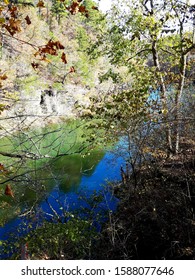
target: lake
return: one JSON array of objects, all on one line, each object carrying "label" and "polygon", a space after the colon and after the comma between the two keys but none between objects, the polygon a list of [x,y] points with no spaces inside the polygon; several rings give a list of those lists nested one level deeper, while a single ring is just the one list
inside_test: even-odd
[{"label": "lake", "polygon": [[[54,221],[60,218],[63,220],[67,212],[79,211],[82,217],[83,209],[92,207],[88,202],[89,198],[94,195],[98,195],[99,191],[103,193],[103,200],[98,203],[94,210],[94,222],[99,230],[98,222],[96,217],[98,212],[103,211],[115,211],[117,204],[117,200],[105,187],[107,183],[120,180],[120,166],[124,164],[124,158],[118,156],[115,149],[107,152],[105,148],[101,150],[96,148],[87,153],[75,154],[71,151],[69,155],[63,156],[49,162],[40,163],[36,162],[36,172],[28,173],[28,171],[35,167],[35,162],[27,164],[25,168],[18,169],[17,174],[23,174],[25,169],[27,173],[23,176],[18,176],[19,180],[15,180],[13,188],[16,193],[16,202],[12,201],[14,199],[7,197],[4,198],[10,206],[5,213],[3,210],[1,214],[6,214],[6,220],[0,228],[0,241],[8,240],[16,236],[21,236],[25,234],[34,227],[40,226],[42,220]],[[42,141],[39,148],[48,147],[48,143],[54,143],[54,138],[46,139]],[[23,140],[22,149],[25,147],[33,151],[34,147],[31,147],[29,143]],[[55,139],[59,140],[55,142],[55,146],[58,146],[62,139],[61,137],[55,135]],[[0,253],[0,258],[5,259],[6,257],[4,253]],[[77,149],[80,145],[77,133]],[[68,150],[67,143],[70,137],[65,140],[66,144],[66,150]],[[13,161],[12,165],[14,168],[17,163]],[[17,212],[11,215],[9,211]],[[36,140],[40,133],[36,133]],[[69,135],[66,128],[66,135]],[[49,148],[52,154],[54,151]]]}]

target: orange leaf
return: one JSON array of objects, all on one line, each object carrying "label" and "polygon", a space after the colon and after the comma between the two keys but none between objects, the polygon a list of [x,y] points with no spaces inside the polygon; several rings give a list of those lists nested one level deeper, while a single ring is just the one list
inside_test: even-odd
[{"label": "orange leaf", "polygon": [[25,17],[25,19],[27,24],[30,25],[31,23],[31,21],[28,15]]},{"label": "orange leaf", "polygon": [[73,0],[72,6],[71,4],[68,8],[67,6],[67,10],[69,10],[69,11],[72,15],[78,13],[79,11],[79,3],[78,2],[74,2]]},{"label": "orange leaf", "polygon": [[5,171],[4,165],[0,163],[0,171]]},{"label": "orange leaf", "polygon": [[9,9],[9,10],[11,17],[16,18],[17,18],[18,14],[17,12],[18,10],[16,6],[11,7],[13,6],[11,6]]},{"label": "orange leaf", "polygon": [[13,198],[14,198],[13,192],[10,185],[8,184],[7,183],[5,190],[5,195],[10,196]]},{"label": "orange leaf", "polygon": [[50,47],[46,45],[43,49],[42,47],[40,54],[44,54],[47,53],[51,55],[57,55],[57,53],[56,49]]},{"label": "orange leaf", "polygon": [[87,17],[89,16],[89,13],[85,6],[81,5],[79,7],[79,12],[83,14]]},{"label": "orange leaf", "polygon": [[44,7],[45,7],[45,5],[43,1],[41,0],[39,0],[38,5],[37,3],[37,7],[41,8]]},{"label": "orange leaf", "polygon": [[5,74],[1,76],[0,75],[0,80],[6,80],[7,79],[7,75]]},{"label": "orange leaf", "polygon": [[63,51],[61,58],[64,63],[67,64],[67,58],[65,53]]},{"label": "orange leaf", "polygon": [[21,20],[18,20],[10,18],[9,23],[11,28],[19,32],[20,30],[21,32],[20,24],[21,26]]},{"label": "orange leaf", "polygon": [[53,41],[50,39],[46,45],[42,47],[39,47],[39,49],[34,55],[35,57],[39,55],[41,57],[40,60],[44,60],[45,61],[50,62],[50,61],[46,59],[46,54],[51,54],[49,55],[57,56],[58,54],[58,50],[63,49],[64,49],[64,46],[59,42],[61,41]]},{"label": "orange leaf", "polygon": [[5,27],[9,33],[13,36],[16,32],[20,32],[21,30],[21,20],[17,20],[14,18],[10,18],[9,20],[9,24],[5,24],[1,27]]},{"label": "orange leaf", "polygon": [[83,13],[87,12],[86,7],[82,5],[80,5],[79,8],[79,12]]}]

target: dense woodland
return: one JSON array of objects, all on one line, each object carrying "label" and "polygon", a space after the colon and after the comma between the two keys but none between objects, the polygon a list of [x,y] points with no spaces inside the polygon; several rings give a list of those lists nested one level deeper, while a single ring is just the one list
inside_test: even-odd
[{"label": "dense woodland", "polygon": [[[195,4],[187,0],[160,0],[114,1],[111,10],[106,13],[100,12],[97,1],[87,0],[35,0],[17,1],[5,0],[0,2],[0,227],[4,227],[7,222],[17,218],[23,219],[17,232],[12,232],[6,240],[0,235],[0,248],[3,258],[17,259],[195,259],[195,92]],[[62,189],[78,184],[80,174],[88,169],[92,173],[97,159],[101,159],[105,151],[114,150],[116,157],[123,157],[123,164],[119,167],[121,180],[105,184],[103,192],[95,192],[89,197],[82,193],[79,199],[85,200],[88,206],[72,211],[58,202],[61,215],[54,208],[49,201],[47,194],[55,186],[57,179]],[[95,211],[105,198],[105,190],[118,199],[117,210]],[[52,213],[49,220],[37,205],[46,200]],[[69,173],[70,178],[65,182],[65,165],[73,165],[76,171]],[[97,212],[95,224],[93,211]],[[79,163],[83,159],[81,168]]]}]

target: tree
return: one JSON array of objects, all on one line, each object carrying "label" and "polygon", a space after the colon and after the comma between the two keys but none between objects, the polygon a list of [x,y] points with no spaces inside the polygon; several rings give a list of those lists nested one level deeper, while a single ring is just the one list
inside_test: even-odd
[{"label": "tree", "polygon": [[[182,102],[182,98],[185,88],[190,82],[188,75],[192,68],[191,51],[195,48],[194,39],[194,31],[192,31],[192,24],[194,20],[194,10],[188,1],[171,0],[173,1],[140,0],[131,2],[127,1],[114,5],[112,12],[109,16],[109,22],[110,28],[104,38],[105,45],[104,52],[110,60],[110,62],[118,67],[126,67],[126,77],[131,77],[128,84],[129,89],[134,92],[138,101],[143,95],[143,91],[145,91],[145,104],[139,103],[140,108],[146,113],[147,101],[146,103],[147,94],[154,97],[158,93],[159,99],[155,113],[159,112],[158,119],[160,126],[165,127],[166,133],[167,151],[174,154],[179,152],[179,146],[181,131],[182,111],[181,113]],[[122,104],[126,103],[126,107],[125,111],[131,111],[124,117],[130,119],[134,116],[131,113],[133,108],[131,102],[131,96],[127,101],[122,97],[125,91],[121,90],[119,94]],[[120,71],[113,76],[113,71],[107,72],[106,77],[116,77],[119,81]],[[118,107],[115,102],[112,107],[120,114]],[[146,115],[151,115],[151,107]]]}]

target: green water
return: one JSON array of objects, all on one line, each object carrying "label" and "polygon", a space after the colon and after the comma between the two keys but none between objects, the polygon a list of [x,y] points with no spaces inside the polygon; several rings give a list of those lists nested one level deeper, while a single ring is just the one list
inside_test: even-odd
[{"label": "green water", "polygon": [[[19,214],[24,207],[29,209],[42,201],[49,192],[57,185],[65,193],[73,189],[76,190],[80,183],[82,175],[90,176],[98,163],[103,157],[105,152],[103,149],[92,149],[89,141],[90,131],[86,132],[85,127],[85,123],[78,121],[70,121],[62,125],[53,125],[49,127],[36,129],[29,131],[21,131],[13,135],[8,135],[0,139],[0,151],[15,155],[27,155],[35,158],[32,159],[26,158],[0,156],[0,162],[5,170],[1,170],[0,177],[0,225],[2,225]],[[10,184],[15,198],[4,195],[6,184]]]}]

